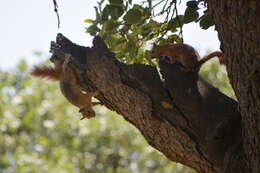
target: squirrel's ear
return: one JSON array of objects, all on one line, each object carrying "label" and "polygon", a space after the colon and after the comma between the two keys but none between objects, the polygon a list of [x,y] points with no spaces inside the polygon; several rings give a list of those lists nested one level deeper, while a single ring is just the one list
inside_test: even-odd
[{"label": "squirrel's ear", "polygon": [[153,47],[156,47],[157,46],[156,42],[153,42]]}]

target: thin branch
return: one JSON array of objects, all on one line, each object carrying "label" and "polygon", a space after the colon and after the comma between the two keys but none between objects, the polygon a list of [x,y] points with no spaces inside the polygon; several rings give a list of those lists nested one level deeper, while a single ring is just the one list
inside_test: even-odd
[{"label": "thin branch", "polygon": [[58,10],[58,5],[56,1],[57,0],[53,0],[54,8],[54,10],[57,16],[58,22],[58,28],[60,28],[60,20]]},{"label": "thin branch", "polygon": [[182,44],[183,42],[183,25],[181,25],[181,22],[178,15],[177,4],[178,3],[175,3],[174,10],[175,14],[176,12],[176,17],[178,22],[180,26],[179,38],[180,36],[182,39]]}]

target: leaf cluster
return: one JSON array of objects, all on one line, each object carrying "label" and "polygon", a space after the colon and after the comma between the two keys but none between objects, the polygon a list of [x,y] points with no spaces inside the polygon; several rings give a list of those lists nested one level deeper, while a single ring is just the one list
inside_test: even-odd
[{"label": "leaf cluster", "polygon": [[[214,25],[213,21],[211,17],[208,12],[207,8],[207,4],[204,2],[200,0],[191,0],[186,3],[187,7],[184,14],[184,22],[185,24],[193,22],[199,22],[201,28],[203,29],[207,29],[212,26]],[[203,10],[203,15],[200,16],[199,14],[199,10]]]},{"label": "leaf cluster", "polygon": [[[207,12],[205,3],[200,0],[191,0],[186,3],[186,9],[184,14],[178,14],[179,2],[167,0],[152,0],[138,1],[135,3],[130,0],[100,0],[95,8],[96,15],[96,19],[87,19],[84,21],[90,25],[86,28],[86,32],[93,36],[98,35],[103,39],[111,50],[116,53],[117,58],[123,62],[128,64],[135,63],[155,64],[150,60],[149,55],[150,43],[156,41],[162,43],[175,43],[173,42],[181,43],[183,42],[182,29],[183,25],[192,22],[199,22],[202,28],[206,29],[213,25],[212,19]],[[198,12],[204,9],[204,14],[200,16]]]}]

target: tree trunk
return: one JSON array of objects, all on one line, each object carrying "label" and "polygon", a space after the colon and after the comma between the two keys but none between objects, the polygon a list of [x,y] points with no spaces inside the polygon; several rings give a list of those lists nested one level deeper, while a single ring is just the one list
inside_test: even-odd
[{"label": "tree trunk", "polygon": [[218,32],[222,50],[227,58],[227,69],[230,80],[233,87],[239,103],[239,108],[242,118],[241,124],[242,124],[243,147],[245,155],[241,159],[243,160],[240,167],[245,172],[260,173],[260,82],[259,84],[260,78],[260,0],[248,0],[250,1],[242,0],[238,1],[226,0],[221,0],[217,1],[213,0],[207,0],[208,2],[210,12],[215,22],[216,28]]},{"label": "tree trunk", "polygon": [[76,45],[67,39],[62,35],[58,33],[56,43],[52,43],[51,51],[53,55],[64,59],[66,54],[71,54],[73,58],[68,67],[74,72],[78,87],[85,92],[90,92],[96,90],[100,93],[97,97],[105,106],[121,115],[128,121],[137,127],[145,138],[149,144],[160,151],[171,160],[192,167],[198,172],[213,173],[218,173],[234,168],[228,172],[234,173],[241,172],[239,168],[240,162],[237,158],[243,158],[241,139],[240,115],[237,109],[237,102],[224,95],[201,78],[198,74],[182,72],[177,64],[171,65],[160,60],[159,65],[164,81],[161,80],[156,68],[146,65],[141,64],[125,65],[114,58],[114,54],[108,49],[102,40],[98,36],[94,39],[92,48],[85,47]]}]

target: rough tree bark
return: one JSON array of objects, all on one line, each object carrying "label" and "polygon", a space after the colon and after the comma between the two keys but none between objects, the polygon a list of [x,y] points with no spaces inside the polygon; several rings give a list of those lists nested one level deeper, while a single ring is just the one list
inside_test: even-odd
[{"label": "rough tree bark", "polygon": [[[98,37],[94,39],[92,48],[85,47],[76,45],[59,33],[56,42],[52,44],[51,51],[53,55],[64,59],[66,54],[71,54],[73,58],[69,65],[75,74],[79,88],[86,92],[98,90],[100,94],[98,98],[104,105],[120,114],[128,121],[137,127],[151,146],[152,146],[160,151],[171,160],[192,167],[198,172],[215,173],[219,173],[228,170],[231,172],[241,172],[239,168],[240,161],[236,161],[237,155],[240,156],[244,153],[237,151],[242,151],[241,138],[240,115],[237,109],[237,102],[222,94],[196,74],[182,72],[178,64],[170,65],[160,60],[159,64],[164,81],[161,80],[156,68],[146,65],[140,64],[126,65],[115,59],[114,55],[106,46],[102,40]],[[162,106],[162,101],[168,105],[168,109]]]},{"label": "rough tree bark", "polygon": [[243,140],[243,147],[245,155],[240,157],[241,161],[240,169],[246,172],[260,173],[260,86],[259,82],[260,78],[260,6],[260,0],[252,0],[248,1],[244,0],[237,1],[231,0],[221,0],[217,1],[213,0],[207,0],[208,2],[210,13],[212,14],[221,43],[221,47],[227,58],[227,69],[230,80],[239,102],[239,108],[242,118],[241,122],[242,126]]}]

